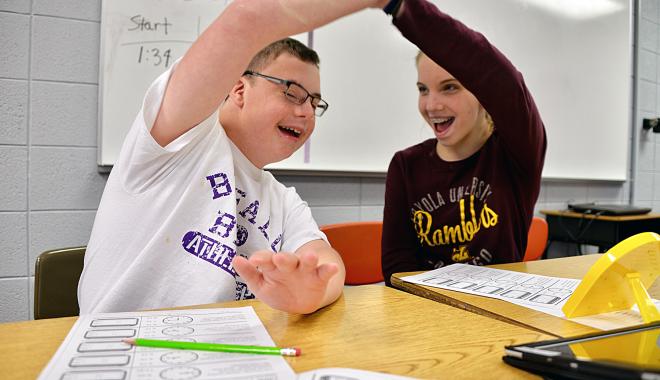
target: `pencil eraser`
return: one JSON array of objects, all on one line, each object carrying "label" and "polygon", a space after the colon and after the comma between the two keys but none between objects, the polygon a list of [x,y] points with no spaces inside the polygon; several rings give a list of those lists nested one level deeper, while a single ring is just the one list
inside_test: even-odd
[{"label": "pencil eraser", "polygon": [[301,354],[301,349],[299,348],[295,348],[295,356],[300,356]]}]

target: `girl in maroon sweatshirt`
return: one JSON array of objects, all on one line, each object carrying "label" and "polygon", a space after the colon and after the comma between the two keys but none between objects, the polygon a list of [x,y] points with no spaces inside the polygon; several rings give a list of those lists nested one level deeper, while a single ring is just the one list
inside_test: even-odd
[{"label": "girl in maroon sweatshirt", "polygon": [[421,52],[417,59],[419,99],[419,111],[434,132],[435,137],[396,153],[391,162],[387,173],[382,244],[382,270],[388,285],[392,273],[433,269],[454,263],[481,265],[521,261],[526,247],[528,231],[539,191],[546,146],[545,130],[538,111],[521,75],[503,54],[488,42],[485,37],[445,14],[425,0],[401,0],[392,2],[385,10],[394,13],[394,24],[404,36],[420,48]]}]

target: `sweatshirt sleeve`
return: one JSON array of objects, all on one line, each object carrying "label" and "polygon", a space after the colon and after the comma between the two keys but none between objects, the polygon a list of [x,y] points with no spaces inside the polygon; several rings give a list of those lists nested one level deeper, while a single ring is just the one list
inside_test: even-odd
[{"label": "sweatshirt sleeve", "polygon": [[419,247],[415,233],[410,224],[410,211],[408,207],[403,159],[401,153],[396,153],[389,166],[386,181],[384,214],[383,219],[383,228],[381,246],[382,255],[381,259],[383,276],[387,286],[391,285],[390,278],[392,274],[400,272],[416,271],[420,270],[420,264],[416,254]]},{"label": "sweatshirt sleeve", "polygon": [[512,166],[518,170],[520,175],[534,181],[540,180],[546,148],[546,138],[544,126],[535,103],[524,82],[523,77],[506,57],[481,34],[472,30],[463,24],[440,11],[436,6],[425,0],[402,0],[400,10],[393,21],[404,37],[413,43],[430,58],[450,73],[469,90],[473,93],[492,117],[495,125],[495,137],[502,139],[502,145],[512,161]]}]

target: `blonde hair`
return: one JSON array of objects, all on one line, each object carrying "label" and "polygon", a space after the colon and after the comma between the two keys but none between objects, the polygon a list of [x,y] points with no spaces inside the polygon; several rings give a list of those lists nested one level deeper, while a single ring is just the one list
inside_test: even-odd
[{"label": "blonde hair", "polygon": [[420,50],[419,50],[415,57],[415,64],[418,65],[420,60],[422,57],[426,55]]}]

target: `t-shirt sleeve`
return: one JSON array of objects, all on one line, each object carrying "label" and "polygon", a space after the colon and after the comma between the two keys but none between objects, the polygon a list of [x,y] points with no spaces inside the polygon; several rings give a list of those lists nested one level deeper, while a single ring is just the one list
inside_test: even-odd
[{"label": "t-shirt sleeve", "polygon": [[145,95],[141,109],[135,119],[125,139],[116,164],[112,171],[117,171],[124,188],[129,192],[139,193],[146,190],[154,183],[167,176],[187,154],[214,134],[220,132],[216,129],[218,116],[216,111],[206,119],[164,147],[160,146],[150,133],[161,106],[166,89],[172,74],[178,65],[178,60],[169,70],[160,75],[150,86]]},{"label": "t-shirt sleeve", "polygon": [[303,245],[311,241],[321,239],[327,241],[327,237],[320,230],[312,215],[311,210],[307,203],[301,199],[294,188],[287,188],[285,196],[285,213],[281,251],[286,252],[294,252]]}]

